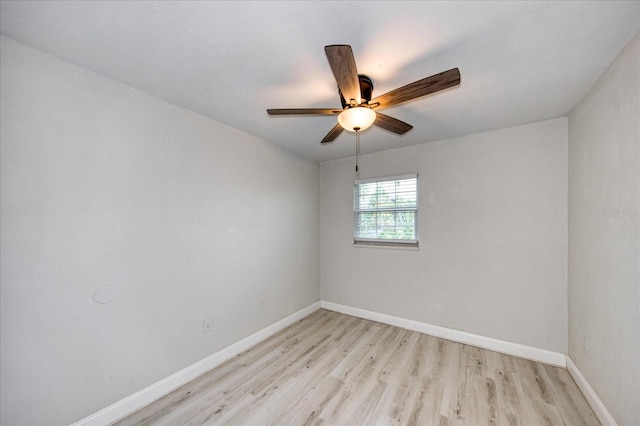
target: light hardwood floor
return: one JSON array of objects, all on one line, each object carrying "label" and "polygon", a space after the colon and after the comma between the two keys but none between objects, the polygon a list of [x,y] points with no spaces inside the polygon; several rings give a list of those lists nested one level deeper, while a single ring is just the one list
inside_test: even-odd
[{"label": "light hardwood floor", "polygon": [[566,370],[409,331],[325,310],[320,310],[118,423],[122,425],[154,424],[171,425],[227,424],[234,425],[320,425],[527,425],[599,425],[595,415]]}]

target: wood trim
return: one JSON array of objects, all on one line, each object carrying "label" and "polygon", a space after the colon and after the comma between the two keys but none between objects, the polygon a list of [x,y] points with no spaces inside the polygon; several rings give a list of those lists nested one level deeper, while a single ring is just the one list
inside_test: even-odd
[{"label": "wood trim", "polygon": [[421,322],[370,311],[322,300],[321,304],[322,308],[394,326],[453,341],[531,360],[559,367],[566,368],[566,355],[564,354],[547,350],[479,335]]},{"label": "wood trim", "polygon": [[599,420],[603,426],[617,426],[617,424],[596,393],[568,354],[566,357],[567,361],[567,369],[586,399]]},{"label": "wood trim", "polygon": [[274,323],[251,335],[216,352],[140,390],[72,424],[72,426],[108,425],[120,420],[166,395],[237,355],[311,314],[320,308],[320,302],[316,302]]}]

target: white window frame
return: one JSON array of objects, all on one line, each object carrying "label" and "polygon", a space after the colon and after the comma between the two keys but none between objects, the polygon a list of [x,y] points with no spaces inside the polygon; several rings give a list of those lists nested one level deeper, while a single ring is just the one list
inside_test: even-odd
[{"label": "white window frame", "polygon": [[[353,231],[354,245],[367,245],[388,246],[411,247],[418,247],[418,213],[419,209],[418,190],[418,173],[411,174],[363,179],[354,181],[353,194],[353,210],[354,214],[353,221],[354,226]],[[389,209],[358,209],[359,185],[370,183],[385,182],[403,180],[408,179],[416,179],[416,208],[411,208],[401,207]],[[367,211],[384,211],[391,212],[414,211],[414,233],[415,239],[399,239],[369,238],[363,238],[357,236],[358,219],[359,213]]]}]

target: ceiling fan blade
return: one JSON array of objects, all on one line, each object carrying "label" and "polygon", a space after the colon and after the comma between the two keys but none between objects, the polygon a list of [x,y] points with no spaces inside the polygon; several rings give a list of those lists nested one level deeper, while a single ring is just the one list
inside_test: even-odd
[{"label": "ceiling fan blade", "polygon": [[342,109],[313,108],[301,108],[295,109],[267,109],[267,113],[270,115],[333,115],[341,113]]},{"label": "ceiling fan blade", "polygon": [[386,93],[368,102],[375,109],[380,109],[385,108],[423,96],[437,92],[448,88],[460,84],[460,74],[458,68],[454,68],[432,76],[422,79]]},{"label": "ceiling fan blade", "polygon": [[343,130],[342,126],[340,124],[336,124],[326,136],[322,139],[321,143],[326,143],[334,141],[342,132]]},{"label": "ceiling fan blade", "polygon": [[333,73],[343,97],[349,104],[351,99],[355,100],[357,104],[360,104],[361,98],[360,84],[355,61],[351,47],[348,45],[330,45],[325,47],[325,51]]},{"label": "ceiling fan blade", "polygon": [[381,113],[377,112],[376,115],[376,119],[373,124],[374,125],[397,134],[401,135],[407,132],[413,128],[413,126],[409,124],[402,121]]}]

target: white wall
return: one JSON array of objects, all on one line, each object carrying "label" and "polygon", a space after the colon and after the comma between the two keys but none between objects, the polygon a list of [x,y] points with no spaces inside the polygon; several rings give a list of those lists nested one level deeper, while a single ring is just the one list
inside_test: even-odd
[{"label": "white wall", "polygon": [[[550,350],[565,353],[567,348],[567,200],[567,118],[548,121],[362,156],[360,168],[362,178],[419,172],[419,251],[353,247],[353,159],[321,163],[321,171],[322,299],[328,301]],[[366,134],[360,143],[366,144]]]},{"label": "white wall", "polygon": [[[572,112],[569,120],[569,354],[616,421],[621,425],[639,424],[640,419],[640,406],[637,399],[640,394],[640,33],[632,40],[595,84],[587,95]],[[586,336],[589,340],[588,352],[585,347]]]},{"label": "white wall", "polygon": [[[308,305],[319,300],[319,166],[314,162],[298,159],[265,142],[4,38],[1,42],[1,413],[1,424],[68,424],[116,401]],[[119,296],[107,305],[93,301],[94,290],[107,284],[116,287]],[[213,319],[213,332],[202,333],[202,319]],[[258,311],[259,301],[264,300],[264,310]]]}]

